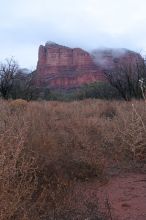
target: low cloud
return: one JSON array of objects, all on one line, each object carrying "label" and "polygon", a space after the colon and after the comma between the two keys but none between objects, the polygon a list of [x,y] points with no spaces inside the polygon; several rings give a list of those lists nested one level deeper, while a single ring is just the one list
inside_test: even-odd
[{"label": "low cloud", "polygon": [[0,61],[6,57],[13,56],[19,61],[20,65],[28,67],[32,66],[35,68],[37,61],[38,46],[49,40],[54,41],[57,43],[72,47],[81,47],[89,51],[99,47],[126,48],[137,51],[146,50],[146,33],[145,29],[146,23],[146,15],[145,11],[146,5],[146,0],[92,0],[41,0],[16,0],[10,1],[6,0],[1,2],[0,15]]}]

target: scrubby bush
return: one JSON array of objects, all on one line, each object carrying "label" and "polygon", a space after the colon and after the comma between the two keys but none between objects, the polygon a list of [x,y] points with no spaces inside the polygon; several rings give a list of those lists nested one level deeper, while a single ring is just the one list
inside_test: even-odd
[{"label": "scrubby bush", "polygon": [[130,103],[115,101],[102,101],[89,99],[89,100],[69,102],[59,102],[55,101],[45,102],[27,102],[22,100],[8,101],[4,101],[0,100],[0,194],[0,216],[2,220],[9,219],[35,220],[48,219],[77,219],[81,220],[87,218],[92,219],[107,219],[101,216],[101,212],[98,207],[98,198],[87,197],[87,206],[85,210],[85,201],[80,198],[79,193],[77,199],[76,192],[77,185],[81,186],[95,181],[99,182],[105,180],[110,174],[110,170],[116,167],[121,169],[126,167],[129,169],[136,164],[144,165],[146,161],[146,155],[145,140],[146,134],[145,127],[146,123],[145,110],[145,103],[141,101],[133,101],[134,109]]},{"label": "scrubby bush", "polygon": [[9,106],[11,111],[19,111],[17,110],[21,111],[25,110],[27,106],[28,103],[26,103],[28,102],[22,99],[17,99],[15,100],[9,101]]},{"label": "scrubby bush", "polygon": [[62,91],[56,90],[48,90],[47,88],[45,89],[41,89],[42,93],[38,94],[38,98],[41,97],[41,99],[48,100],[64,101],[83,100],[89,98],[103,99],[108,100],[117,99],[121,99],[121,98],[117,90],[110,85],[109,83],[99,82],[94,82],[96,83],[92,83],[85,85],[84,85],[79,88],[74,89],[66,91],[67,90],[60,90]]},{"label": "scrubby bush", "polygon": [[115,99],[121,99],[119,94],[117,90],[111,86],[108,82],[96,82],[94,83],[88,84],[81,87],[78,91],[74,93],[74,98],[75,96],[77,100],[78,99],[82,100],[88,98],[104,99],[108,100]]}]

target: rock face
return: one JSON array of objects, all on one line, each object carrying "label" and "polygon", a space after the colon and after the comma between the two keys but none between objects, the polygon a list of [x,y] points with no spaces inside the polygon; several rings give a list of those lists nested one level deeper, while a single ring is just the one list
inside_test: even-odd
[{"label": "rock face", "polygon": [[47,42],[45,46],[40,45],[39,49],[38,60],[36,75],[35,82],[38,87],[47,87],[55,89],[67,89],[76,88],[84,84],[88,84],[92,82],[99,81],[105,81],[106,79],[104,75],[104,70],[113,68],[118,63],[122,61],[126,62],[129,59],[137,59],[138,54],[127,50],[119,50],[121,51],[113,50],[101,50],[95,51],[91,54],[79,48],[74,48],[74,49],[67,47],[51,42]]}]

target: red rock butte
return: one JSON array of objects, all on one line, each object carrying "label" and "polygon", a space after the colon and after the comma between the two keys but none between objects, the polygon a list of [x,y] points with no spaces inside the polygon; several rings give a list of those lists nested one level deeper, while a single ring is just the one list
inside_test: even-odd
[{"label": "red rock butte", "polygon": [[126,62],[130,60],[136,61],[140,56],[139,54],[125,49],[113,49],[95,50],[91,54],[79,48],[71,48],[64,46],[51,42],[47,42],[44,47],[42,44],[39,48],[37,68],[36,73],[35,82],[38,87],[46,87],[54,89],[70,89],[79,87],[82,85],[87,84],[98,81],[105,81],[106,79],[104,73],[104,69],[109,70],[113,68],[120,62]]}]

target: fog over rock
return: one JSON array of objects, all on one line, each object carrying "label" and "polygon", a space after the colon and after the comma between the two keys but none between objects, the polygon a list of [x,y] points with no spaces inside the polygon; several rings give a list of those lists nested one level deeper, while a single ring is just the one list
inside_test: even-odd
[{"label": "fog over rock", "polygon": [[139,60],[140,55],[137,53],[133,51],[129,50],[125,48],[116,48],[118,49],[112,48],[104,48],[100,49],[96,49],[91,52],[92,57],[95,63],[99,66],[105,69],[105,68],[109,69],[110,68],[114,68],[115,64],[121,62],[130,62],[130,58],[131,59],[135,58],[135,62],[138,58]]},{"label": "fog over rock", "polygon": [[87,84],[98,81],[106,81],[104,73],[105,70],[110,70],[116,67],[120,63],[130,62],[134,62],[141,57],[138,53],[125,49],[103,49],[95,50],[91,53],[88,52],[80,48],[71,48],[48,41],[44,46],[40,45],[39,49],[38,58],[37,69],[36,71],[35,82],[38,87],[47,87],[55,89],[68,89],[80,87],[82,85]]}]

